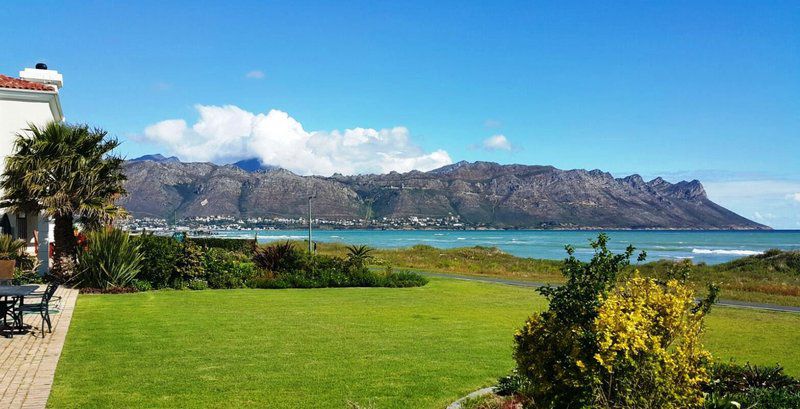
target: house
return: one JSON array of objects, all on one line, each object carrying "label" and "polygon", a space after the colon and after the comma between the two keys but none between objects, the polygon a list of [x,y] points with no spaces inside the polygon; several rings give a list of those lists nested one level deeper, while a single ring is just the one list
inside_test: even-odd
[{"label": "house", "polygon": [[[56,71],[48,69],[45,64],[40,63],[34,68],[27,68],[20,72],[18,78],[0,75],[0,169],[4,167],[6,157],[13,152],[15,136],[28,127],[28,123],[43,125],[51,121],[63,121],[64,117],[59,97],[59,90],[63,84],[62,75]],[[36,253],[40,263],[40,272],[44,273],[49,269],[48,257],[49,237],[52,237],[51,224],[47,218],[39,214],[11,214],[0,209],[0,231],[25,240],[28,244],[28,252]]]}]

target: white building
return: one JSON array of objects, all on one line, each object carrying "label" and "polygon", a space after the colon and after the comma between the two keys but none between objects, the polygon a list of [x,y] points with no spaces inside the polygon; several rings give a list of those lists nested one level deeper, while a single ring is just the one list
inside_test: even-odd
[{"label": "white building", "polygon": [[[13,152],[15,136],[27,129],[29,123],[43,125],[51,121],[63,121],[64,118],[58,92],[63,83],[62,75],[43,64],[37,64],[35,69],[27,68],[19,73],[19,79],[0,74],[0,170],[4,166],[5,158]],[[0,209],[0,229],[4,233],[26,240],[30,253],[37,252],[41,265],[41,271],[46,272],[48,268],[48,259],[49,241],[51,226],[47,219],[37,214],[17,214],[7,213]]]}]

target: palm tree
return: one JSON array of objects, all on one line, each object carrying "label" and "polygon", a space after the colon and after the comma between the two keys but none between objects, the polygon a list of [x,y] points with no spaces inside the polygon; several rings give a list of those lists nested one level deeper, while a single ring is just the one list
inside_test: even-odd
[{"label": "palm tree", "polygon": [[25,133],[17,134],[15,141],[15,153],[6,158],[5,169],[0,180],[0,187],[4,192],[4,198],[0,205],[11,212],[26,213],[41,212],[54,219],[55,259],[57,263],[66,258],[74,260],[76,253],[76,242],[73,223],[76,216],[90,224],[108,223],[125,211],[114,204],[115,199],[126,192],[122,186],[125,179],[121,166],[124,160],[110,153],[120,144],[115,138],[106,138],[107,132],[100,129],[91,129],[86,125],[75,125],[58,122],[50,122],[42,128],[31,123]]}]

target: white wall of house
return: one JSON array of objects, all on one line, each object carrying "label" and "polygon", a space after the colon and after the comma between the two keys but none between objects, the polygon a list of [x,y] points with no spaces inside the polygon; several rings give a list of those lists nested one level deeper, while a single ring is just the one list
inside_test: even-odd
[{"label": "white wall of house", "polygon": [[[28,91],[26,95],[23,90],[13,90],[14,92],[9,92],[9,90],[0,89],[0,156],[2,160],[0,164],[4,166],[5,157],[9,155],[13,152],[13,143],[16,135],[28,127],[28,123],[34,123],[38,125],[42,125],[54,120],[54,116],[51,110],[49,101],[46,99],[47,95],[29,95],[35,91]],[[29,101],[21,98],[26,97],[31,98]]]},{"label": "white wall of house", "polygon": [[[36,70],[28,69],[20,73],[24,79],[34,82],[56,85],[53,91],[41,91],[6,88],[0,87],[0,172],[5,166],[5,160],[7,156],[13,153],[16,135],[25,132],[31,122],[40,126],[52,121],[64,121],[57,89],[61,86],[61,75],[54,71],[48,70]],[[3,233],[11,233],[18,238],[25,238],[29,246],[28,250],[33,253],[37,253],[40,264],[40,273],[47,273],[49,266],[49,245],[52,227],[45,216],[37,214],[30,214],[20,215],[5,212],[0,208],[0,219],[6,215],[12,231]],[[34,247],[35,239],[34,231],[38,234],[38,248]]]}]

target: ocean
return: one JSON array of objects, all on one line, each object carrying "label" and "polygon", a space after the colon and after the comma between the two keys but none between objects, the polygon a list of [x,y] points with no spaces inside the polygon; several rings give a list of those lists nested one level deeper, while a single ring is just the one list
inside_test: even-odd
[{"label": "ocean", "polygon": [[[564,246],[570,243],[576,250],[576,256],[585,260],[591,258],[592,252],[587,240],[597,236],[597,231],[516,231],[388,230],[313,230],[313,240],[321,242],[336,242],[350,244],[363,244],[379,248],[398,248],[422,244],[442,248],[474,246],[493,246],[516,256],[547,259],[563,259],[565,255]],[[661,259],[691,259],[694,263],[702,262],[713,264],[725,262],[740,257],[757,254],[769,249],[800,250],[800,230],[751,231],[606,231],[610,238],[610,247],[618,252],[630,244],[641,250],[646,250],[649,261]],[[288,240],[305,240],[308,234],[306,230],[256,230],[250,231],[214,231],[215,236],[226,237],[257,237],[260,243]]]}]

